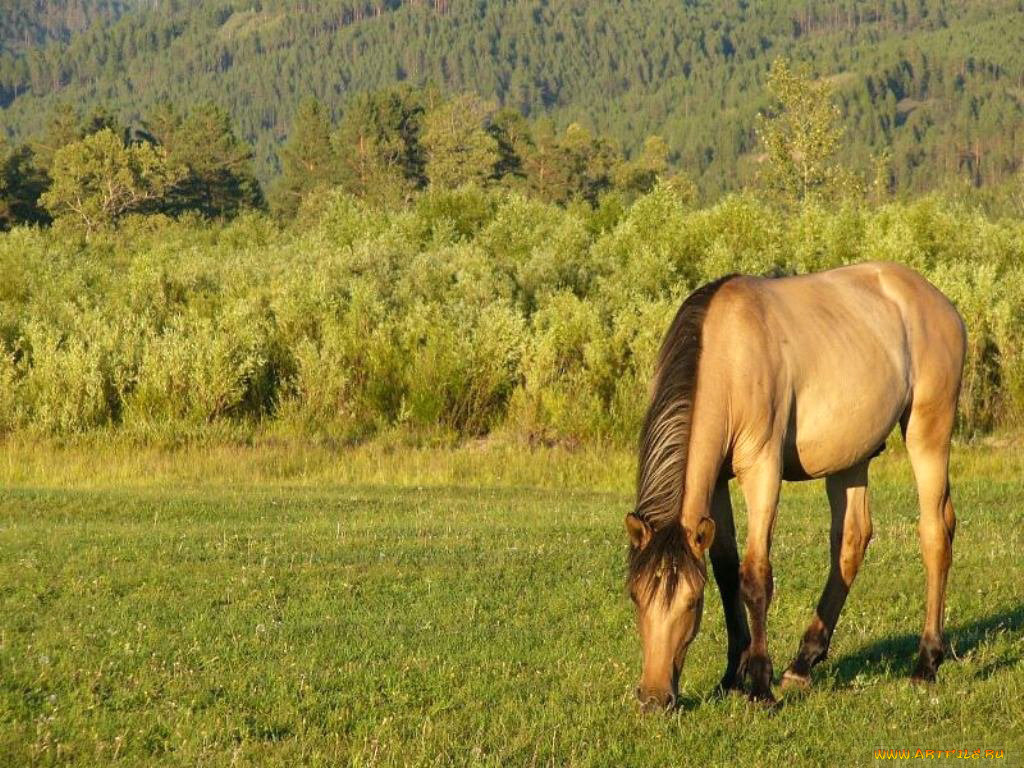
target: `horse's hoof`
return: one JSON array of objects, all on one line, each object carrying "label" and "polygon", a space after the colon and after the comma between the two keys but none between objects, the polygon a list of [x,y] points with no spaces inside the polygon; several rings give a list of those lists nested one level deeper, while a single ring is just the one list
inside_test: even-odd
[{"label": "horse's hoof", "polygon": [[725,698],[733,694],[742,694],[744,690],[742,685],[734,682],[727,682],[723,680],[713,689],[713,696],[716,698]]},{"label": "horse's hoof", "polygon": [[756,696],[753,695],[749,696],[749,700],[750,704],[769,712],[777,710],[780,706],[778,701],[773,694],[769,693]]},{"label": "horse's hoof", "polygon": [[934,671],[927,670],[923,671],[919,670],[914,673],[910,679],[910,684],[914,687],[920,689],[927,689],[932,687],[936,682],[936,675]]},{"label": "horse's hoof", "polygon": [[773,707],[778,703],[770,688],[767,689],[758,691],[751,691],[748,696],[749,702],[760,704],[769,708]]},{"label": "horse's hoof", "polygon": [[944,652],[941,645],[922,645],[911,679],[912,683],[916,686],[928,685],[936,682],[937,671],[944,657]]},{"label": "horse's hoof", "polygon": [[811,680],[809,676],[799,675],[788,668],[782,675],[780,684],[783,692],[801,692],[808,691],[811,687]]}]

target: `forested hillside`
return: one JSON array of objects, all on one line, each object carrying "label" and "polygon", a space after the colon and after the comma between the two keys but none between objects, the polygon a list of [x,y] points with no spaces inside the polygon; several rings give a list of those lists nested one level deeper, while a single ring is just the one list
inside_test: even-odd
[{"label": "forested hillside", "polygon": [[52,41],[69,42],[72,36],[86,31],[93,25],[106,25],[118,18],[132,5],[126,0],[5,0],[0,9],[0,52],[8,52],[17,55],[26,54],[40,46]]},{"label": "forested hillside", "polygon": [[299,0],[139,0],[130,4],[105,1],[21,2],[0,13],[0,101],[9,138],[19,142],[42,130],[55,106],[63,100],[85,108],[102,103],[130,124],[168,100],[181,109],[212,100],[229,111],[241,135],[256,148],[256,172],[265,183],[280,170],[279,151],[301,102],[315,96],[337,123],[356,94],[401,82],[435,85],[448,94],[470,91],[534,118],[551,116],[559,130],[574,121],[636,153],[651,133],[665,138],[672,166],[685,172],[710,197],[746,184],[757,167],[756,114],[768,105],[764,84],[770,63],[779,55],[809,63],[815,75],[832,81],[847,130],[840,157],[850,168],[866,170],[886,147],[897,191],[920,192],[958,175],[978,185],[1002,182],[1016,171],[1024,154],[1024,4],[1018,0],[864,0],[728,2],[649,0]]}]

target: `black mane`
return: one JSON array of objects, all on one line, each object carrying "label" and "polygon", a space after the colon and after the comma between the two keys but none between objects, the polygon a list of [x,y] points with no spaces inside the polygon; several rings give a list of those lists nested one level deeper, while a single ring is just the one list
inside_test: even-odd
[{"label": "black mane", "polygon": [[719,288],[736,275],[729,275],[698,288],[683,303],[663,340],[654,376],[653,393],[640,440],[635,515],[652,527],[652,539],[642,550],[632,549],[629,558],[629,581],[635,585],[641,575],[667,577],[668,595],[674,592],[680,572],[689,572],[685,556],[690,555],[681,522],[681,517],[693,405],[702,345],[702,328],[709,304]]}]

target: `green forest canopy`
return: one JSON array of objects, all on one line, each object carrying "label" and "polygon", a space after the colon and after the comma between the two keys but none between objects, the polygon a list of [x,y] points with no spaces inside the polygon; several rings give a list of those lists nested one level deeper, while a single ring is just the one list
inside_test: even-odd
[{"label": "green forest canopy", "polygon": [[897,191],[919,193],[958,175],[978,185],[999,183],[1016,172],[1024,155],[1024,3],[1018,1],[886,0],[671,2],[662,0],[238,0],[16,0],[0,13],[0,103],[8,139],[17,143],[42,131],[57,104],[67,101],[85,109],[102,104],[131,125],[169,101],[184,111],[211,101],[227,110],[242,137],[254,147],[256,173],[265,184],[280,171],[279,151],[300,105],[312,96],[323,103],[331,121],[337,123],[358,94],[398,83],[433,84],[449,95],[469,91],[535,119],[548,115],[560,131],[574,122],[636,154],[652,133],[665,138],[672,167],[685,172],[710,198],[747,184],[757,167],[756,115],[768,105],[765,83],[770,64],[779,55],[810,64],[815,75],[832,83],[846,130],[840,161],[863,172],[887,148]]}]

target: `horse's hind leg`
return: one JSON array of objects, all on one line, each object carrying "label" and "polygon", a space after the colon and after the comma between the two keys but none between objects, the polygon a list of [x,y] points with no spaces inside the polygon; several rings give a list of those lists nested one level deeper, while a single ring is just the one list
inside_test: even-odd
[{"label": "horse's hind leg", "polygon": [[919,534],[927,580],[926,613],[918,660],[912,677],[916,681],[933,682],[944,655],[943,638],[946,582],[952,558],[952,544],[956,523],[950,492],[948,475],[949,449],[954,417],[954,408],[926,408],[914,405],[907,419],[904,431],[906,444],[917,484],[920,511]]},{"label": "horse's hind leg", "polygon": [[814,617],[804,635],[795,659],[782,676],[782,688],[809,686],[811,669],[826,657],[831,639],[840,613],[862,562],[872,531],[867,491],[868,465],[866,461],[828,478],[826,484],[831,511],[831,562],[829,575]]},{"label": "horse's hind leg", "polygon": [[745,612],[740,596],[740,574],[734,522],[727,480],[722,478],[717,485],[713,496],[711,509],[716,528],[716,534],[710,549],[710,557],[714,574],[722,600],[728,637],[727,667],[718,687],[723,691],[742,689],[743,669],[747,650],[750,643],[750,633]]}]

